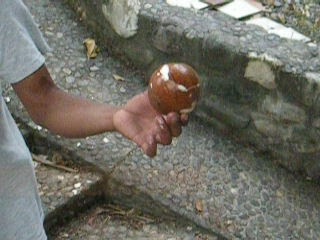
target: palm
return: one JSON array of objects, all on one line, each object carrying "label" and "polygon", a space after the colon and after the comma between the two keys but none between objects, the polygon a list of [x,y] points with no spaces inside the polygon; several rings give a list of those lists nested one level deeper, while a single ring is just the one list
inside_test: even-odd
[{"label": "palm", "polygon": [[162,115],[154,110],[151,105],[148,99],[147,93],[145,92],[139,95],[138,95],[129,101],[124,108],[123,108],[114,115],[114,124],[117,130],[126,137],[145,149],[146,148],[146,144],[153,145],[153,135],[157,133],[159,126],[159,122],[157,122],[157,119],[161,119]]},{"label": "palm", "polygon": [[116,130],[129,139],[133,141],[141,147],[147,155],[152,156],[156,155],[157,143],[166,145],[171,143],[173,137],[178,137],[181,133],[181,125],[187,124],[188,119],[187,115],[180,116],[176,113],[170,113],[166,115],[163,115],[155,110],[151,105],[149,101],[147,92],[145,92],[132,98],[123,108],[114,114],[113,121]]}]

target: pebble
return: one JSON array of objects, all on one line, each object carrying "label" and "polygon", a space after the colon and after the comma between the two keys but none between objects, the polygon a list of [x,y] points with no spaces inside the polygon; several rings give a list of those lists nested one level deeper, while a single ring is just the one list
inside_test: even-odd
[{"label": "pebble", "polygon": [[171,177],[175,177],[176,175],[174,170],[171,170],[169,173],[169,174]]},{"label": "pebble", "polygon": [[80,192],[76,189],[73,189],[72,192],[75,196],[76,195]]},{"label": "pebble", "polygon": [[4,97],[4,99],[6,103],[10,103],[11,99],[10,97]]},{"label": "pebble", "polygon": [[83,87],[88,85],[89,81],[87,80],[80,80],[79,82],[78,80],[78,85]]},{"label": "pebble", "polygon": [[75,78],[73,76],[69,76],[66,78],[66,82],[70,84],[74,83],[75,82]]},{"label": "pebble", "polygon": [[91,66],[93,67],[90,67],[90,71],[93,72],[95,72],[99,70],[99,67],[95,66]]},{"label": "pebble", "polygon": [[73,72],[68,68],[64,68],[62,69],[65,74],[69,75]]},{"label": "pebble", "polygon": [[308,48],[309,51],[313,57],[317,57],[318,56],[320,51],[320,47],[316,46],[309,45]]},{"label": "pebble", "polygon": [[81,76],[80,72],[76,72],[74,76],[77,78],[80,78]]},{"label": "pebble", "polygon": [[282,6],[282,2],[279,0],[275,0],[274,2],[274,6],[277,7],[281,7]]},{"label": "pebble", "polygon": [[57,176],[58,180],[62,181],[63,179],[64,181],[64,176],[59,175]]},{"label": "pebble", "polygon": [[45,31],[45,35],[50,36],[54,36],[54,33],[49,31]]},{"label": "pebble", "polygon": [[152,4],[147,3],[147,4],[144,5],[145,10],[146,9],[148,9],[152,8]]}]

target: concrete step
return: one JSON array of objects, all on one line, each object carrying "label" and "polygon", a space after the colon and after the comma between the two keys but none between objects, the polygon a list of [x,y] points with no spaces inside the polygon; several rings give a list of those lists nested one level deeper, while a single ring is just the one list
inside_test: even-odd
[{"label": "concrete step", "polygon": [[[320,239],[320,196],[319,185],[279,167],[269,157],[259,154],[252,149],[235,143],[217,133],[204,122],[193,116],[179,139],[175,139],[172,146],[160,148],[156,158],[149,159],[131,143],[124,139],[118,133],[108,133],[80,140],[69,140],[53,135],[33,124],[9,86],[4,92],[9,107],[15,118],[31,129],[29,137],[34,146],[46,144],[51,149],[59,152],[67,159],[72,159],[76,165],[81,164],[93,166],[99,173],[103,173],[103,187],[104,195],[115,203],[125,207],[139,209],[154,216],[172,216],[187,220],[223,239]],[[47,56],[47,64],[55,80],[59,86],[69,92],[90,98],[96,101],[122,104],[135,94],[145,89],[142,76],[127,64],[109,56],[107,51],[102,50],[95,60],[87,60],[82,41],[94,34],[78,22],[73,12],[60,1],[49,1],[27,0],[26,2],[30,7],[44,34],[54,51]],[[113,73],[124,77],[124,81],[114,81]]]}]

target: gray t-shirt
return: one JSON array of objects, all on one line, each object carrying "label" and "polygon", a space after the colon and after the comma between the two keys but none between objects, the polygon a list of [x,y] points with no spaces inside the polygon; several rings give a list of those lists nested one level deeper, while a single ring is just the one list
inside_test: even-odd
[{"label": "gray t-shirt", "polygon": [[[3,98],[0,94],[0,240],[43,240],[47,238],[43,228],[43,213],[39,196],[37,190],[37,185],[30,153],[13,119],[8,110]],[[21,81],[41,67],[44,63],[44,58],[42,54],[48,49],[48,47],[25,5],[21,0],[0,0],[0,92],[2,94],[1,86],[5,83],[15,83]]]}]

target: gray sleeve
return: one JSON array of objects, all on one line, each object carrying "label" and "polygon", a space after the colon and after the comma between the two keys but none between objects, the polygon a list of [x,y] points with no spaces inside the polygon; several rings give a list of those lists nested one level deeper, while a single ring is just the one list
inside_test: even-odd
[{"label": "gray sleeve", "polygon": [[46,42],[43,39],[40,32],[37,28],[30,14],[24,5],[15,5],[15,9],[12,11],[6,11],[7,15],[0,12],[0,66],[0,79],[9,83],[15,83],[25,78],[33,73],[45,63],[45,59],[43,55],[44,51],[43,46],[47,46]]}]

